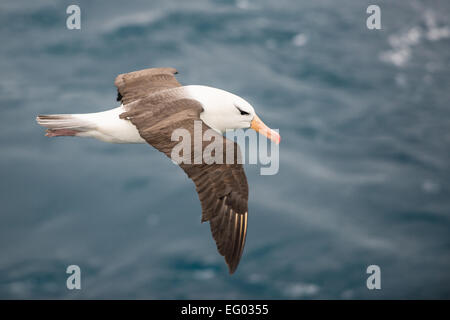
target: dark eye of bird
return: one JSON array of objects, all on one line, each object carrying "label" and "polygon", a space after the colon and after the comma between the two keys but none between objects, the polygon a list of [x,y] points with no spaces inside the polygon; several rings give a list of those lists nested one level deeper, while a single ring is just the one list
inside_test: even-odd
[{"label": "dark eye of bird", "polygon": [[237,108],[240,112],[241,115],[249,115],[249,113],[245,111],[244,111],[237,107]]}]

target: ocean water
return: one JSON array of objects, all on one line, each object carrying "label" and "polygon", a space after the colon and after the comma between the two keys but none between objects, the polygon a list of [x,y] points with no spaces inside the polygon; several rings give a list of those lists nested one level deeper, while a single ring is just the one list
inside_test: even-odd
[{"label": "ocean water", "polygon": [[[349,1],[248,0],[186,1],[23,1],[3,0],[0,5],[0,203],[0,298],[43,299],[117,298],[128,299],[220,298],[253,299],[309,299],[450,298],[450,26],[448,1]],[[250,187],[249,224],[246,248],[237,272],[230,277],[222,257],[217,252],[207,224],[200,224],[200,205],[192,182],[163,155],[147,145],[111,145],[88,139],[66,138],[48,139],[34,120],[37,114],[97,112],[117,106],[114,79],[118,73],[159,66],[177,67],[182,84],[203,84],[231,91],[250,101],[268,126],[279,129],[282,137],[279,174],[261,177],[258,165],[245,166]],[[82,271],[82,290],[66,289],[67,265],[78,264]],[[76,3],[81,7],[81,30],[66,29],[66,6]],[[380,5],[382,30],[367,30],[366,23],[368,4]],[[366,289],[366,267],[377,264],[381,270],[381,290]]]}]

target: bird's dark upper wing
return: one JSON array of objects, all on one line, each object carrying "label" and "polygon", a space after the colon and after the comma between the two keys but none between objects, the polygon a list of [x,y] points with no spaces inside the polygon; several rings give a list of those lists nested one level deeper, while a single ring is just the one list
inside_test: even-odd
[{"label": "bird's dark upper wing", "polygon": [[[155,93],[140,100],[125,105],[126,112],[121,114],[121,118],[130,120],[137,128],[141,136],[151,145],[171,158],[172,149],[181,142],[171,140],[173,130],[181,128],[188,130],[191,134],[191,164],[181,163],[180,166],[194,182],[202,207],[202,221],[209,221],[212,234],[216,242],[219,253],[223,255],[231,273],[235,271],[239,263],[244,247],[246,238],[248,211],[248,185],[243,166],[240,160],[240,150],[238,145],[212,130],[200,120],[199,116],[203,109],[199,101],[183,97],[182,88],[176,88]],[[223,144],[223,151],[233,150],[234,156],[234,164],[205,163],[203,156],[200,163],[193,163],[196,152],[194,148],[201,148],[199,155],[202,155],[205,147],[212,142],[207,141],[194,145],[194,121],[200,121],[203,133],[209,129],[215,140]]]},{"label": "bird's dark upper wing", "polygon": [[176,79],[174,75],[177,74],[177,70],[173,68],[150,68],[118,75],[114,82],[118,90],[117,100],[125,104],[138,100],[148,95],[159,91],[182,86]]}]

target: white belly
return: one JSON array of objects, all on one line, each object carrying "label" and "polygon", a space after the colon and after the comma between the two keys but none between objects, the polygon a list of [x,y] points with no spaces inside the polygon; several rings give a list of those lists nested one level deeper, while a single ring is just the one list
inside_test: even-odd
[{"label": "white belly", "polygon": [[95,124],[95,129],[84,132],[80,132],[77,136],[86,137],[92,137],[105,142],[116,143],[147,143],[140,135],[136,127],[128,120],[122,119],[118,116],[125,111],[122,105],[120,107],[102,112],[86,114],[78,114],[74,116],[92,123]]}]

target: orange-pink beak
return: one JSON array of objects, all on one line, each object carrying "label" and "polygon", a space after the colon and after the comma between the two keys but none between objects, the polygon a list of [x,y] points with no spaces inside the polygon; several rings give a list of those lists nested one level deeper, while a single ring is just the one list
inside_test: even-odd
[{"label": "orange-pink beak", "polygon": [[255,115],[251,123],[251,128],[278,144],[280,143],[281,138],[279,134],[275,131],[266,126],[262,121],[257,115]]}]

